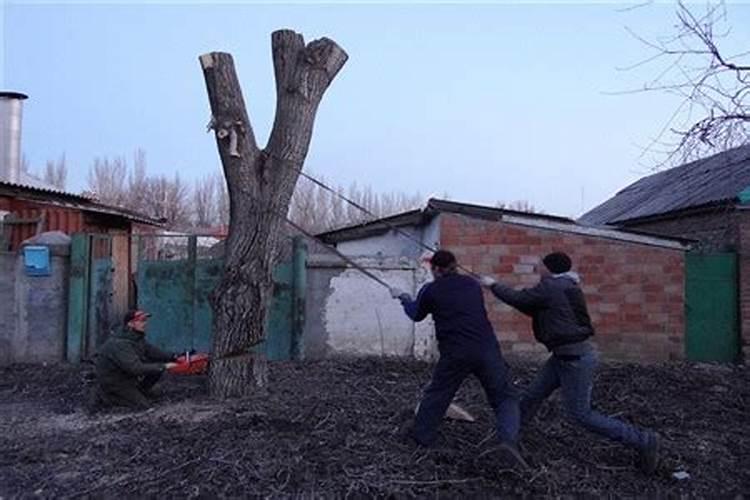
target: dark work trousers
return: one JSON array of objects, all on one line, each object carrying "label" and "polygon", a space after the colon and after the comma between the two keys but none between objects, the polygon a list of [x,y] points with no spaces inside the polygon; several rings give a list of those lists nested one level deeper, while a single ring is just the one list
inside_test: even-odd
[{"label": "dark work trousers", "polygon": [[95,398],[99,399],[94,403],[99,407],[122,406],[140,410],[149,408],[150,403],[146,395],[149,391],[160,379],[163,374],[157,373],[143,376],[139,378],[136,384],[127,384],[125,383],[112,386],[98,387]]},{"label": "dark work trousers", "polygon": [[510,370],[497,347],[490,347],[483,350],[477,349],[465,352],[450,352],[442,353],[433,373],[431,382],[425,391],[410,434],[421,445],[428,446],[436,440],[438,428],[456,392],[465,378],[472,374],[478,378],[484,390],[489,403],[495,412],[497,433],[499,441],[516,444],[520,425],[519,401],[516,389],[509,380]]}]

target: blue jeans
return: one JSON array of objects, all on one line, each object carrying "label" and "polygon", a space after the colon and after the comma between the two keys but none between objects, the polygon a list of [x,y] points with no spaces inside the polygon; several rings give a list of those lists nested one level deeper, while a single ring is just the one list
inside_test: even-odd
[{"label": "blue jeans", "polygon": [[522,422],[527,423],[532,419],[542,402],[557,388],[561,388],[563,405],[566,417],[572,422],[590,431],[618,442],[640,449],[646,447],[647,437],[645,432],[622,421],[595,411],[591,409],[591,396],[593,376],[597,363],[596,354],[592,351],[575,360],[562,360],[553,355],[548,359],[535,379],[524,392],[521,399]]},{"label": "blue jeans", "polygon": [[462,353],[452,353],[442,354],[434,370],[431,382],[425,391],[411,433],[412,437],[421,445],[428,446],[436,440],[438,428],[453,397],[463,381],[468,375],[473,374],[478,378],[484,390],[489,403],[495,412],[497,433],[499,439],[504,442],[515,444],[517,440],[520,426],[520,412],[517,391],[509,380],[509,369],[497,347],[491,347],[483,351]]}]

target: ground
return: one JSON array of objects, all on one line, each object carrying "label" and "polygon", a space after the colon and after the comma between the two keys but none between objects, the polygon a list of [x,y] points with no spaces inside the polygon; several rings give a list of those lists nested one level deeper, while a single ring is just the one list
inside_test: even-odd
[{"label": "ground", "polygon": [[[466,382],[457,396],[462,405],[477,417],[477,423],[446,421],[436,449],[420,449],[402,441],[397,431],[429,378],[431,365],[383,358],[271,364],[269,389],[247,400],[219,403],[206,397],[206,378],[169,376],[159,384],[161,395],[153,409],[143,413],[116,412],[87,416],[83,407],[91,383],[89,368],[64,366],[16,366],[0,369],[0,497],[76,497],[167,496],[208,497],[244,495],[322,497],[354,495],[405,497],[409,496],[488,497],[529,494],[537,496],[585,495],[730,497],[750,491],[750,420],[746,406],[750,398],[750,368],[680,364],[640,367],[622,364],[602,366],[593,395],[597,408],[640,425],[656,429],[664,438],[664,458],[656,476],[646,476],[634,468],[635,453],[587,434],[564,423],[555,400],[543,407],[538,420],[524,431],[523,444],[533,467],[527,473],[506,469],[496,456],[487,452],[492,435],[492,419],[476,380]],[[514,376],[520,385],[527,383],[537,364],[515,360]],[[679,481],[672,474],[683,470],[691,476]]]}]

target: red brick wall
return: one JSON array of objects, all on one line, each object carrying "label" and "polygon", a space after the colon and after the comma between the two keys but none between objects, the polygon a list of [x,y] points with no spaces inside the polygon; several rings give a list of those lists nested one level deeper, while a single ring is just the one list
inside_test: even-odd
[{"label": "red brick wall", "polygon": [[[441,247],[455,252],[460,263],[480,274],[490,274],[516,288],[532,286],[540,279],[533,269],[541,256],[555,250],[562,250],[570,255],[574,263],[573,269],[581,275],[590,313],[597,333],[594,340],[604,357],[643,362],[651,362],[684,358],[684,253],[679,250],[501,222],[480,220],[462,216],[443,214],[440,221]],[[486,299],[488,312],[506,352],[545,352],[544,348],[534,341],[529,318],[503,304],[488,292]]]}]

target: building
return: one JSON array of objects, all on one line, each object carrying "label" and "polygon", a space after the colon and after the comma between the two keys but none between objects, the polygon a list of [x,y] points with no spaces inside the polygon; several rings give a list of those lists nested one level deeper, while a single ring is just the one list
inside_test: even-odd
[{"label": "building", "polygon": [[[107,206],[90,197],[66,192],[45,184],[22,170],[20,161],[22,103],[27,97],[17,92],[0,92],[0,281],[0,363],[62,361],[65,349],[65,333],[72,306],[68,303],[70,275],[89,275],[90,270],[94,278],[85,281],[87,295],[99,295],[106,299],[97,302],[104,305],[87,316],[94,329],[104,331],[99,325],[112,324],[133,302],[133,233],[154,233],[161,225],[161,221],[121,207]],[[89,252],[83,262],[70,263],[71,250],[69,243],[50,250],[50,274],[43,276],[29,275],[21,248],[25,240],[58,230],[63,240],[77,233],[89,233],[82,237]]]},{"label": "building", "polygon": [[[605,357],[642,362],[651,362],[685,358],[685,255],[688,245],[684,240],[649,236],[616,229],[587,227],[567,218],[431,199],[425,208],[321,234],[320,238],[392,285],[414,293],[432,277],[418,262],[424,246],[451,249],[464,267],[480,275],[490,274],[514,286],[530,286],[539,281],[533,267],[544,254],[561,249],[570,254],[580,274],[597,334],[594,340]],[[430,358],[435,352],[432,326],[428,323],[412,324],[383,287],[331,255],[316,254],[308,258],[307,322],[304,337],[306,357],[320,357],[335,354],[411,355]],[[529,319],[487,294],[488,312],[505,352],[539,354],[545,349],[534,341]]]},{"label": "building", "polygon": [[585,214],[578,221],[583,224],[619,228],[661,236],[687,238],[695,241],[694,250],[699,253],[690,256],[696,265],[706,268],[705,273],[729,275],[725,285],[717,289],[717,275],[707,283],[700,293],[723,293],[727,300],[716,298],[722,310],[712,307],[705,315],[722,316],[736,323],[718,326],[739,330],[738,340],[746,356],[750,351],[750,145],[746,145],[642,178],[621,190],[614,196]]}]

